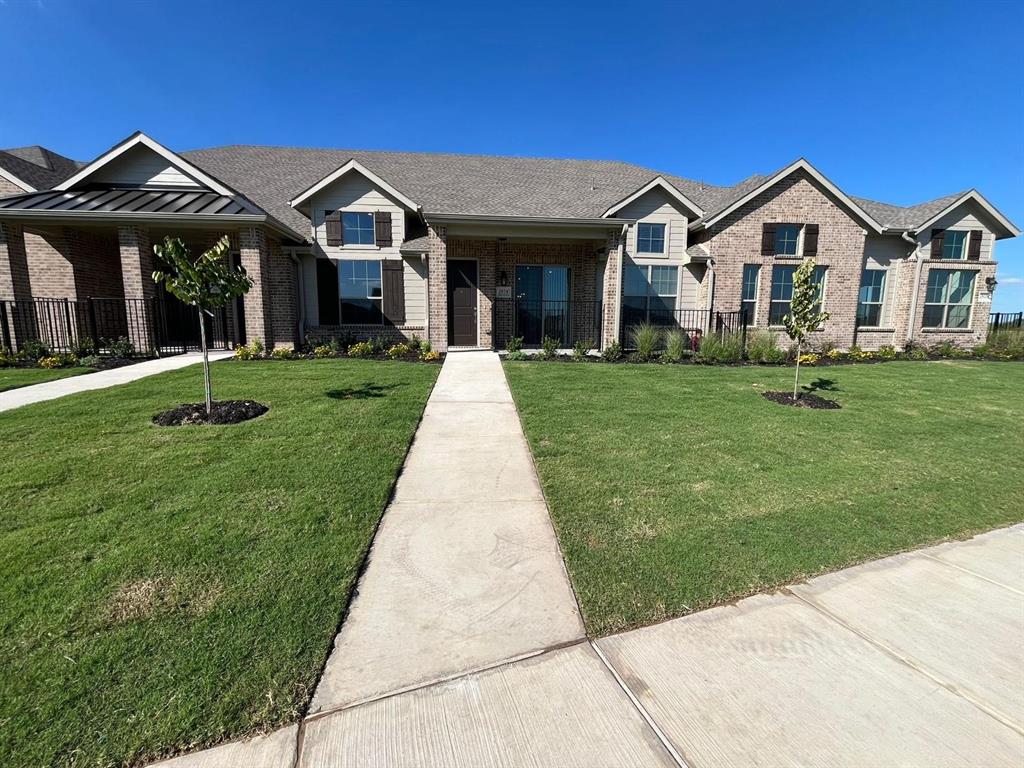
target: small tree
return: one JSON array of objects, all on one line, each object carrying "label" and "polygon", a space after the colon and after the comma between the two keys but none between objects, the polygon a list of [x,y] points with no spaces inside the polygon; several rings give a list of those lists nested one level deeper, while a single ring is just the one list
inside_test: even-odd
[{"label": "small tree", "polygon": [[786,314],[783,318],[785,329],[790,338],[796,345],[796,368],[793,395],[794,402],[798,399],[799,385],[800,361],[807,335],[821,326],[829,317],[829,312],[818,311],[816,306],[819,299],[819,287],[814,280],[816,264],[813,258],[805,258],[794,273],[790,314]]},{"label": "small tree", "polygon": [[167,291],[186,304],[197,308],[199,317],[201,346],[202,350],[206,413],[210,416],[212,408],[212,395],[204,315],[212,316],[214,310],[224,306],[229,302],[248,292],[253,283],[242,268],[235,270],[231,269],[227,256],[231,245],[228,236],[222,237],[213,247],[194,259],[181,239],[167,236],[161,244],[154,245],[154,253],[166,266],[168,271],[156,270],[152,276],[155,282],[164,286]]}]

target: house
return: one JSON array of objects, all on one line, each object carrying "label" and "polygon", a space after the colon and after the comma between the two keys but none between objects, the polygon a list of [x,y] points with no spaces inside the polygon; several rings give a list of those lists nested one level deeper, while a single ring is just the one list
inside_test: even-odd
[{"label": "house", "polygon": [[[229,234],[234,258],[254,278],[254,289],[216,320],[215,338],[225,345],[258,338],[273,347],[339,336],[427,337],[438,350],[462,347],[502,348],[513,335],[532,345],[551,335],[564,347],[588,338],[598,347],[626,339],[639,322],[706,330],[717,324],[774,328],[787,311],[794,269],[804,256],[815,256],[822,306],[832,314],[815,339],[844,348],[948,341],[969,346],[984,340],[995,281],[995,241],[1020,234],[1017,228],[975,189],[906,208],[848,195],[803,158],[767,176],[755,175],[731,187],[709,185],[621,162],[242,146],[174,152],[138,132],[52,185],[0,200],[0,298],[10,337],[42,332],[38,304],[65,302],[65,335],[104,335],[103,322],[120,324],[137,345],[161,347],[173,333],[166,315],[171,303],[151,280],[153,243],[174,234],[198,250]],[[100,300],[117,303],[117,312],[95,309]]]}]

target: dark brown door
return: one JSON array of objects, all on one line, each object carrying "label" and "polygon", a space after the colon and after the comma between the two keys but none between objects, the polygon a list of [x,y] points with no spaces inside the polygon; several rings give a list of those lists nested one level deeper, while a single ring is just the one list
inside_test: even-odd
[{"label": "dark brown door", "polygon": [[447,267],[449,346],[476,346],[478,342],[477,337],[477,262],[469,260],[448,260]]}]

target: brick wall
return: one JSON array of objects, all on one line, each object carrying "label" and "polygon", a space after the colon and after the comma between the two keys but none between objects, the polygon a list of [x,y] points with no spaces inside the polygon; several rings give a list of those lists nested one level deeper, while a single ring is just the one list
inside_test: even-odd
[{"label": "brick wall", "polygon": [[812,343],[830,342],[843,348],[854,344],[854,331],[859,288],[864,258],[865,236],[863,225],[856,221],[827,194],[818,187],[805,172],[797,172],[739,208],[712,228],[708,242],[709,251],[716,262],[714,308],[723,312],[740,309],[742,274],[744,264],[759,264],[761,268],[756,325],[766,327],[768,318],[772,268],[776,264],[799,264],[801,258],[784,258],[761,255],[762,224],[766,222],[819,224],[817,264],[827,267],[824,309],[832,314],[821,331],[812,335]]},{"label": "brick wall", "polygon": [[619,333],[619,305],[621,301],[621,290],[623,245],[621,231],[610,234],[605,244],[606,258],[604,272],[602,292],[603,314],[603,339],[602,348],[618,341]]},{"label": "brick wall", "polygon": [[427,309],[429,333],[429,340],[433,348],[440,352],[446,352],[448,345],[447,286],[447,228],[443,226],[429,225],[428,230],[428,305]]},{"label": "brick wall", "polygon": [[32,297],[24,234],[24,230],[21,224],[10,222],[0,222],[0,300],[25,299]]},{"label": "brick wall", "polygon": [[0,198],[23,194],[26,194],[25,190],[6,179],[7,178],[0,177]]},{"label": "brick wall", "polygon": [[273,329],[270,310],[271,292],[269,254],[269,247],[266,234],[262,227],[244,227],[239,233],[239,248],[241,264],[254,283],[244,298],[246,336],[248,343],[258,339],[269,348],[273,348],[274,342],[272,335]]}]

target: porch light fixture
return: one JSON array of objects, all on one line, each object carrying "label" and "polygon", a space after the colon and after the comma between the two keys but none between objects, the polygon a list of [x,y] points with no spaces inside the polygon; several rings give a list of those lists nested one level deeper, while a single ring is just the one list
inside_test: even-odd
[{"label": "porch light fixture", "polygon": [[509,283],[508,282],[508,275],[506,271],[502,270],[499,276],[499,285],[503,287],[507,287]]},{"label": "porch light fixture", "polygon": [[993,293],[998,283],[998,282],[995,276],[988,276],[985,280],[986,287],[989,293]]}]

